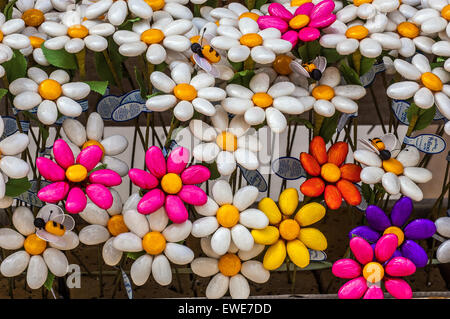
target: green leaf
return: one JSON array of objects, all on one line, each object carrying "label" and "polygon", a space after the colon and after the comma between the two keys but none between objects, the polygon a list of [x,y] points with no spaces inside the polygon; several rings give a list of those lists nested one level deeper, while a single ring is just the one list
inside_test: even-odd
[{"label": "green leaf", "polygon": [[4,97],[8,92],[8,90],[3,88],[0,88],[0,99]]},{"label": "green leaf", "polygon": [[309,61],[309,57],[307,45],[306,43],[298,47],[298,53],[303,62],[304,63],[308,61]]},{"label": "green leaf", "polygon": [[141,18],[137,17],[135,18],[129,19],[123,22],[118,28],[120,30],[126,30],[131,31],[133,23],[137,22],[141,20]]},{"label": "green leaf", "polygon": [[320,134],[319,134],[325,141],[325,143],[328,143],[336,132],[336,130],[339,118],[341,113],[337,111],[336,111],[334,115],[332,117],[326,118],[324,120],[320,130]]},{"label": "green leaf", "polygon": [[243,69],[243,67],[244,63],[242,62],[233,62],[229,60],[228,61],[236,73],[237,72],[238,72]]},{"label": "green leaf", "polygon": [[139,71],[138,70],[136,65],[134,68],[134,69],[136,80],[138,83],[140,91],[140,94],[143,99],[146,99],[148,94],[148,89],[143,77],[143,73]]},{"label": "green leaf", "polygon": [[92,92],[93,91],[99,93],[99,94],[104,95],[106,91],[108,85],[108,81],[86,81],[85,83],[89,85]]},{"label": "green leaf", "polygon": [[14,4],[18,1],[16,0],[12,0],[14,1],[10,1],[5,7],[4,10],[4,14],[6,18],[6,20],[10,20],[12,18],[13,8]]},{"label": "green leaf", "polygon": [[[95,52],[94,57],[96,69],[97,73],[101,80],[106,81],[112,85],[117,85],[103,53],[101,52]],[[114,69],[120,81],[123,76],[122,67],[122,63],[124,59],[119,53],[117,44],[109,38],[108,41],[108,54]]]},{"label": "green leaf", "polygon": [[47,290],[51,291],[55,277],[55,276],[52,272],[48,271],[48,275],[46,280],[44,284],[44,286]]},{"label": "green leaf", "polygon": [[351,68],[348,64],[344,63],[342,63],[339,68],[345,80],[348,84],[351,84],[362,85],[362,84],[358,75],[356,71]]},{"label": "green leaf", "polygon": [[309,60],[311,61],[320,55],[321,48],[320,44],[318,40],[314,40],[316,41],[306,42]]},{"label": "green leaf", "polygon": [[256,0],[255,3],[255,8],[253,9],[258,9],[258,10],[260,9],[262,5],[266,4],[269,1],[267,0]]},{"label": "green leaf", "polygon": [[419,112],[419,117],[414,128],[414,130],[420,130],[424,129],[430,125],[434,118],[436,113],[436,107],[433,105],[434,106],[428,109],[421,109]]},{"label": "green leaf", "polygon": [[364,199],[369,203],[371,199],[373,192],[373,191],[369,184],[363,183],[362,182],[361,188],[361,192]]},{"label": "green leaf", "polygon": [[207,167],[210,171],[211,175],[210,176],[210,180],[214,180],[220,177],[221,176],[219,172],[218,171],[216,162],[211,162],[213,163],[202,163],[203,166]]},{"label": "green leaf", "polygon": [[155,96],[165,94],[162,92],[156,92],[150,95],[148,95],[144,98],[148,99]]},{"label": "green leaf", "polygon": [[325,57],[326,58],[328,63],[335,63],[345,58],[346,57],[341,55],[335,50],[337,49],[329,48],[322,48],[321,51],[321,55]]},{"label": "green leaf", "polygon": [[96,171],[103,169],[106,169],[107,168],[107,164],[102,164],[98,166],[93,169],[88,173],[91,174]]},{"label": "green leaf", "polygon": [[41,46],[41,48],[43,52],[45,57],[50,64],[56,67],[66,69],[72,70],[76,70],[78,67],[76,56],[73,54],[66,52],[65,49],[55,50],[51,50],[45,47],[44,42]]},{"label": "green leaf", "polygon": [[167,68],[168,64],[167,66],[167,63],[163,62],[155,66],[155,71],[157,71],[164,72]]},{"label": "green leaf", "polygon": [[300,118],[297,116],[291,116],[289,117],[288,118],[288,123],[294,122],[298,124],[303,125],[307,128],[311,130],[315,129],[314,128],[313,124],[308,120],[306,119]]},{"label": "green leaf", "polygon": [[6,190],[5,195],[8,196],[12,197],[16,197],[30,189],[31,185],[27,177],[25,177],[20,179],[16,179],[10,178],[6,184]]},{"label": "green leaf", "polygon": [[412,118],[415,115],[419,114],[420,109],[419,108],[415,103],[411,103],[407,110],[407,118],[410,123]]},{"label": "green leaf", "polygon": [[127,258],[129,258],[135,260],[145,254],[146,253],[143,249],[143,251],[137,252],[128,252],[127,254]]},{"label": "green leaf", "polygon": [[360,76],[361,76],[368,72],[373,66],[376,61],[376,59],[374,58],[369,58],[362,56],[361,60],[360,69]]},{"label": "green leaf", "polygon": [[2,64],[5,69],[6,74],[7,78],[10,83],[16,79],[21,78],[26,76],[27,66],[27,60],[19,50],[13,50],[13,58],[10,60]]}]

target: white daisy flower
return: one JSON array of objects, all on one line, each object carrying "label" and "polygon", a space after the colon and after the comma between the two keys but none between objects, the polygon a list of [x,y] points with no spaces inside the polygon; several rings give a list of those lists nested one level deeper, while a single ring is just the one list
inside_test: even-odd
[{"label": "white daisy flower", "polygon": [[[70,142],[71,142],[81,149],[94,145],[99,146],[103,152],[102,163],[107,165],[107,168],[116,172],[122,177],[128,174],[129,167],[128,167],[127,163],[115,157],[123,153],[128,148],[128,141],[126,137],[118,134],[104,137],[104,125],[103,120],[99,114],[93,111],[89,116],[87,122],[86,127],[77,120],[68,118],[65,119],[62,126],[66,135]],[[75,152],[78,153],[80,149]]]},{"label": "white daisy flower", "polygon": [[47,34],[38,32],[35,28],[31,27],[26,27],[21,33],[29,37],[30,42],[30,46],[20,50],[21,53],[25,56],[32,56],[33,60],[40,65],[45,66],[50,65],[45,56],[41,48],[42,43],[44,43],[48,38]]},{"label": "white daisy flower", "polygon": [[191,233],[194,237],[201,238],[211,236],[211,249],[218,255],[223,255],[229,250],[232,245],[243,251],[248,251],[254,248],[254,240],[249,229],[263,229],[268,225],[269,221],[266,215],[258,209],[253,208],[249,208],[256,200],[259,193],[257,188],[253,186],[245,186],[241,188],[233,195],[231,187],[229,183],[223,180],[219,180],[214,185],[212,189],[212,198],[208,197],[207,204],[200,206],[195,206],[195,210],[201,215],[206,217],[199,218],[193,224]]},{"label": "white daisy flower", "polygon": [[9,60],[13,57],[13,53],[12,49],[20,50],[30,46],[30,42],[29,38],[25,35],[21,34],[25,27],[25,22],[21,19],[11,19],[7,21],[3,13],[0,13],[0,64]]},{"label": "white daisy flower", "polygon": [[256,136],[246,134],[250,127],[250,124],[246,123],[243,115],[236,115],[230,122],[227,113],[223,108],[219,107],[216,112],[211,118],[213,127],[200,120],[191,120],[189,126],[191,133],[202,142],[194,147],[193,152],[193,156],[197,161],[208,162],[215,161],[220,174],[226,176],[230,175],[236,168],[236,163],[249,170],[256,170],[259,166],[259,161],[256,154],[261,148],[261,144]]},{"label": "white daisy flower", "polygon": [[[37,229],[34,224],[35,218],[30,209],[23,207],[17,207],[14,211],[12,218],[13,225],[16,230],[9,228],[4,228],[0,229],[0,247],[7,250],[18,250],[7,257],[3,260],[0,266],[0,273],[6,277],[16,277],[26,270],[26,281],[28,286],[32,289],[37,289],[43,286],[47,278],[49,270],[57,277],[62,277],[66,275],[68,270],[68,261],[66,255],[60,250],[71,250],[77,247],[79,243],[78,236],[72,231],[65,231],[60,240],[56,243],[49,243],[39,237],[36,233]],[[41,217],[43,209],[37,214],[36,218]]]},{"label": "white daisy flower", "polygon": [[238,2],[232,2],[227,5],[223,7],[214,8],[207,6],[202,6],[200,10],[201,16],[208,21],[216,23],[218,25],[228,25],[238,27],[238,21],[243,18],[250,18],[257,22],[258,17],[264,14],[260,10],[254,9],[250,11],[245,6]]},{"label": "white daisy flower", "polygon": [[431,108],[434,104],[447,119],[450,119],[450,85],[447,84],[450,79],[450,75],[443,67],[438,67],[431,69],[430,63],[424,55],[418,53],[412,58],[411,63],[405,61],[401,59],[395,59],[394,64],[396,71],[406,79],[406,81],[397,82],[389,86],[387,90],[387,95],[391,98],[405,100],[414,97],[414,103],[419,107],[425,109]]},{"label": "white daisy flower", "polygon": [[216,113],[216,109],[212,103],[223,100],[226,96],[226,92],[222,89],[215,86],[215,78],[211,75],[204,72],[200,72],[191,79],[193,68],[190,64],[182,62],[174,62],[169,66],[171,73],[170,77],[163,72],[155,71],[150,75],[150,80],[155,88],[165,94],[153,96],[147,100],[146,105],[148,109],[158,112],[163,112],[175,106],[174,111],[175,117],[181,121],[186,121],[192,118],[194,113],[194,109],[198,112],[207,116],[212,116]]},{"label": "white daisy flower", "polygon": [[10,93],[15,96],[12,104],[19,110],[29,110],[37,106],[38,107],[37,114],[39,121],[46,125],[52,125],[57,119],[58,115],[58,111],[62,114],[69,117],[78,117],[82,112],[82,106],[76,101],[84,98],[90,93],[90,89],[89,85],[83,82],[70,82],[70,76],[65,70],[58,70],[54,71],[48,76],[46,72],[36,67],[30,67],[27,72],[27,78],[19,78],[10,83],[9,88]]},{"label": "white daisy flower", "polygon": [[96,19],[103,15],[105,16],[110,23],[116,26],[121,25],[125,20],[129,13],[129,12],[137,17],[144,19],[149,19],[153,16],[153,11],[160,10],[164,5],[164,0],[151,0],[147,1],[141,0],[135,0],[127,1],[121,0],[117,1],[109,0],[101,0],[99,1],[93,1],[89,4],[87,6],[85,13],[87,19]]},{"label": "white daisy flower", "polygon": [[446,216],[445,217],[441,217],[436,220],[435,223],[437,231],[438,234],[444,237],[444,241],[439,246],[436,252],[436,256],[437,260],[441,263],[449,263],[450,261],[450,217]]},{"label": "white daisy flower", "polygon": [[384,28],[388,23],[386,15],[390,12],[397,10],[401,4],[401,1],[397,0],[354,0],[352,4],[347,5],[338,11],[336,13],[337,20],[346,23],[350,22],[356,19],[366,20],[365,25],[370,28],[373,27],[377,27],[379,31],[375,32],[382,32]]},{"label": "white daisy flower", "polygon": [[75,1],[67,0],[19,0],[13,5],[12,19],[22,19],[27,27],[32,27],[36,29],[40,27],[43,22],[48,21],[54,21],[58,19],[60,12],[57,11],[65,11],[70,6],[74,5]]}]

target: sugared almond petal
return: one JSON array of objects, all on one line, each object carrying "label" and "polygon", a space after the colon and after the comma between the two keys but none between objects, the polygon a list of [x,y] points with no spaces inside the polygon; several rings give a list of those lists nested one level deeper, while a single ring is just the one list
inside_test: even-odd
[{"label": "sugared almond petal", "polygon": [[156,177],[155,177],[150,173],[140,169],[134,168],[130,170],[128,174],[132,182],[137,186],[144,189],[152,189],[158,186],[159,182]]},{"label": "sugared almond petal", "polygon": [[108,188],[100,184],[91,184],[86,187],[86,193],[91,200],[98,206],[103,209],[107,209],[111,207],[113,202],[113,198]]},{"label": "sugared almond petal", "polygon": [[73,187],[69,192],[67,196],[67,200],[65,206],[66,210],[70,213],[75,214],[79,213],[85,209],[87,202],[86,196],[83,191],[79,188],[77,187]]},{"label": "sugared almond petal", "polygon": [[152,213],[156,211],[164,205],[165,196],[163,192],[159,189],[153,189],[151,190],[145,194],[139,202],[137,206],[139,213],[144,214],[148,214]]},{"label": "sugared almond petal", "polygon": [[57,139],[54,143],[53,148],[53,152],[55,159],[55,160],[62,168],[66,169],[70,166],[74,164],[74,156],[71,149],[67,143],[63,140],[61,139]]},{"label": "sugared almond petal", "polygon": [[56,203],[65,198],[69,190],[69,184],[65,182],[56,182],[42,188],[38,193],[38,198],[45,202],[52,203]]},{"label": "sugared almond petal", "polygon": [[41,175],[46,179],[50,181],[56,182],[57,181],[63,181],[65,178],[65,171],[58,165],[54,162],[47,158],[43,157],[40,157],[36,159],[36,164]]},{"label": "sugared almond petal", "polygon": [[108,187],[120,185],[122,181],[122,179],[119,174],[109,169],[102,169],[95,171],[89,175],[89,182],[97,184],[101,184]]},{"label": "sugared almond petal", "polygon": [[77,157],[76,161],[77,163],[82,165],[86,168],[88,172],[92,170],[100,161],[103,155],[103,153],[100,147],[96,145],[92,145],[82,150]]}]

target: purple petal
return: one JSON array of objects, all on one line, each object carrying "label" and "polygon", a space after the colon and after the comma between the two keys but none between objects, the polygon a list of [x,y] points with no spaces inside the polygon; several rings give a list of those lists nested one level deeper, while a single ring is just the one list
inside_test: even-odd
[{"label": "purple petal", "polygon": [[386,215],[382,209],[377,206],[373,205],[369,205],[366,210],[366,216],[368,223],[372,229],[382,232],[387,228],[391,226],[390,220],[389,219]]},{"label": "purple petal", "polygon": [[429,238],[434,235],[435,231],[436,233],[436,228],[435,223],[428,219],[417,219],[412,221],[406,226],[404,230],[405,236],[407,239],[418,240]]},{"label": "purple petal", "polygon": [[428,257],[425,251],[420,245],[415,242],[411,240],[407,240],[402,244],[401,249],[402,255],[407,258],[411,260],[418,268],[426,266],[428,262]]},{"label": "purple petal", "polygon": [[413,204],[412,200],[408,197],[403,197],[397,201],[394,205],[391,212],[390,218],[394,226],[401,227],[404,225],[409,218],[413,210]]},{"label": "purple petal", "polygon": [[364,238],[367,242],[373,243],[377,241],[380,237],[380,234],[368,226],[359,226],[350,231],[349,236],[350,239],[356,236]]}]

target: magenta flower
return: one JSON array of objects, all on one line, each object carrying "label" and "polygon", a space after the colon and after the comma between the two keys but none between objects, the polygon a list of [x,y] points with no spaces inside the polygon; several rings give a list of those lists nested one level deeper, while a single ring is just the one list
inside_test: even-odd
[{"label": "magenta flower", "polygon": [[315,5],[311,2],[305,3],[297,8],[297,10],[293,14],[280,3],[272,3],[268,9],[269,15],[259,17],[257,21],[260,29],[273,28],[277,28],[282,34],[281,38],[290,42],[291,42],[293,47],[296,45],[299,39],[305,42],[316,41],[320,36],[320,29],[327,27],[336,21],[336,16],[332,13],[335,7],[334,0],[325,0]]},{"label": "magenta flower", "polygon": [[160,148],[152,145],[147,151],[145,157],[146,166],[149,172],[135,168],[131,169],[128,174],[133,184],[143,189],[148,191],[138,203],[137,210],[142,214],[150,214],[156,211],[163,206],[170,220],[175,223],[184,223],[188,218],[188,212],[183,202],[196,206],[203,205],[207,202],[207,195],[202,189],[194,184],[200,184],[209,179],[210,175],[209,169],[201,165],[193,165],[187,168],[186,167],[190,157],[189,151],[183,147],[178,147],[171,151],[167,159],[167,162]]},{"label": "magenta flower", "polygon": [[56,163],[45,157],[40,157],[36,159],[36,164],[39,171],[42,176],[53,183],[41,189],[38,193],[38,198],[45,202],[52,203],[56,203],[62,200],[66,199],[65,208],[69,213],[75,214],[83,211],[87,204],[86,193],[92,202],[102,209],[109,209],[113,203],[113,197],[108,187],[116,186],[121,184],[122,180],[119,174],[109,169],[103,169],[93,170],[100,161],[103,155],[101,148],[95,145],[87,147],[82,150],[74,162],[74,155],[68,144],[63,139],[58,139],[54,142],[53,149],[54,156]]},{"label": "magenta flower", "polygon": [[384,294],[380,284],[383,283],[387,291],[394,297],[400,299],[410,299],[412,296],[412,290],[408,283],[399,277],[408,276],[415,273],[416,267],[412,261],[404,257],[392,257],[397,247],[398,239],[396,235],[392,234],[388,234],[381,237],[373,248],[367,241],[360,237],[355,237],[350,240],[350,248],[357,261],[350,259],[341,259],[335,262],[332,267],[332,273],[339,278],[351,279],[340,288],[337,296],[341,299],[384,299]]}]

